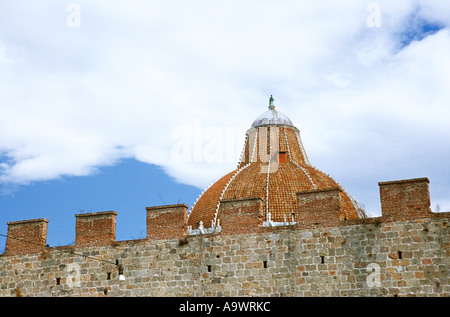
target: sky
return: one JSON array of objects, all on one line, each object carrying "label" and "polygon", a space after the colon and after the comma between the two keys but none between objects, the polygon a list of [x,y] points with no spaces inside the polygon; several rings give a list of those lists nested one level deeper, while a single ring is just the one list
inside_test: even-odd
[{"label": "sky", "polygon": [[[431,211],[450,211],[450,2],[446,0],[347,1],[263,1],[201,1],[49,1],[1,0],[0,5],[0,233],[6,234],[8,221],[41,218],[49,219],[47,242],[52,246],[73,244],[75,237],[75,213],[113,210],[117,212],[117,241],[146,237],[145,207],[166,204],[185,203],[190,206],[211,183],[235,168],[245,139],[245,132],[256,117],[267,109],[269,96],[274,95],[276,109],[288,116],[299,130],[311,164],[334,178],[374,217],[381,215],[378,182],[423,177],[430,178]],[[0,236],[0,251],[5,243]]]}]

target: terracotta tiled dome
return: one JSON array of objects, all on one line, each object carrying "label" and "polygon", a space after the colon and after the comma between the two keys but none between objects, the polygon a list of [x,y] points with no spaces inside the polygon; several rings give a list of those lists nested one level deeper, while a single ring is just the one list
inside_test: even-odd
[{"label": "terracotta tiled dome", "polygon": [[353,200],[331,177],[311,166],[309,162],[300,138],[300,133],[288,117],[276,111],[271,97],[269,105],[269,110],[258,117],[247,132],[244,150],[237,169],[229,173],[217,181],[201,195],[190,211],[188,225],[194,229],[198,228],[201,221],[205,227],[215,226],[220,218],[220,200],[260,197],[263,202],[265,216],[270,212],[272,222],[290,221],[293,213],[296,219],[297,192],[309,190],[332,188],[340,188],[343,208],[340,215],[340,219],[356,219],[361,217],[359,210]]}]

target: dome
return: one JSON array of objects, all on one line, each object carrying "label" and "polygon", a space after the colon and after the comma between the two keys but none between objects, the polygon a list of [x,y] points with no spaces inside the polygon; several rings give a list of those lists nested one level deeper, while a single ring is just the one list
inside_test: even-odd
[{"label": "dome", "polygon": [[271,109],[263,113],[255,119],[251,127],[255,127],[267,125],[284,125],[293,126],[292,122],[287,116],[280,112],[275,110],[276,109]]},{"label": "dome", "polygon": [[339,188],[342,202],[341,219],[358,219],[362,216],[351,197],[346,193],[336,181],[310,164],[302,143],[299,130],[293,126],[291,120],[286,116],[274,110],[272,96],[271,98],[269,110],[258,117],[247,132],[243,151],[237,168],[218,180],[203,193],[192,207],[189,214],[188,225],[193,229],[197,229],[201,222],[204,228],[217,225],[221,212],[220,201],[227,200],[258,197],[262,200],[265,217],[275,222],[284,222],[297,212],[297,193],[303,191],[333,188]]},{"label": "dome", "polygon": [[276,110],[275,111],[274,100],[272,96],[271,95],[269,102],[269,110],[263,113],[255,119],[252,125],[252,127],[257,127],[267,125],[284,125],[293,126],[292,122],[287,116],[280,112]]}]

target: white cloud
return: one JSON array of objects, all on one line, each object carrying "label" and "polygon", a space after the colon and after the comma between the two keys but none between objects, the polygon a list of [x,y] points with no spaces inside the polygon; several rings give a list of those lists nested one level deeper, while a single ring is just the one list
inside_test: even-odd
[{"label": "white cloud", "polygon": [[[301,129],[304,143],[313,164],[331,174],[352,192],[380,181],[399,177],[434,176],[449,170],[443,158],[448,153],[449,133],[448,83],[450,78],[450,8],[447,1],[380,1],[381,28],[371,28],[366,24],[370,2],[352,1],[322,1],[314,4],[296,1],[229,1],[219,4],[208,1],[172,1],[168,2],[130,1],[125,5],[112,1],[79,1],[81,28],[71,28],[66,24],[67,4],[48,1],[23,5],[18,2],[3,3],[0,12],[0,165],[0,182],[25,183],[55,178],[65,175],[89,175],[99,166],[114,164],[119,158],[132,157],[144,162],[158,164],[179,181],[203,187],[235,166],[235,163],[173,162],[170,155],[175,143],[172,132],[200,120],[204,126],[225,131],[228,126],[244,130],[266,108],[268,96],[274,94],[278,108]],[[416,18],[443,25],[440,31],[402,48],[401,40]],[[449,189],[449,183],[439,178],[438,183]]]}]

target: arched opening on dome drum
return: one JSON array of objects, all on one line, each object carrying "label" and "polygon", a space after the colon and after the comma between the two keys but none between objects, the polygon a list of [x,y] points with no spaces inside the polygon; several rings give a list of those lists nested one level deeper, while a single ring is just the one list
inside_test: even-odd
[{"label": "arched opening on dome drum", "polygon": [[286,152],[279,152],[278,155],[278,162],[281,163],[286,163],[287,159],[286,160],[287,155],[286,157]]}]

